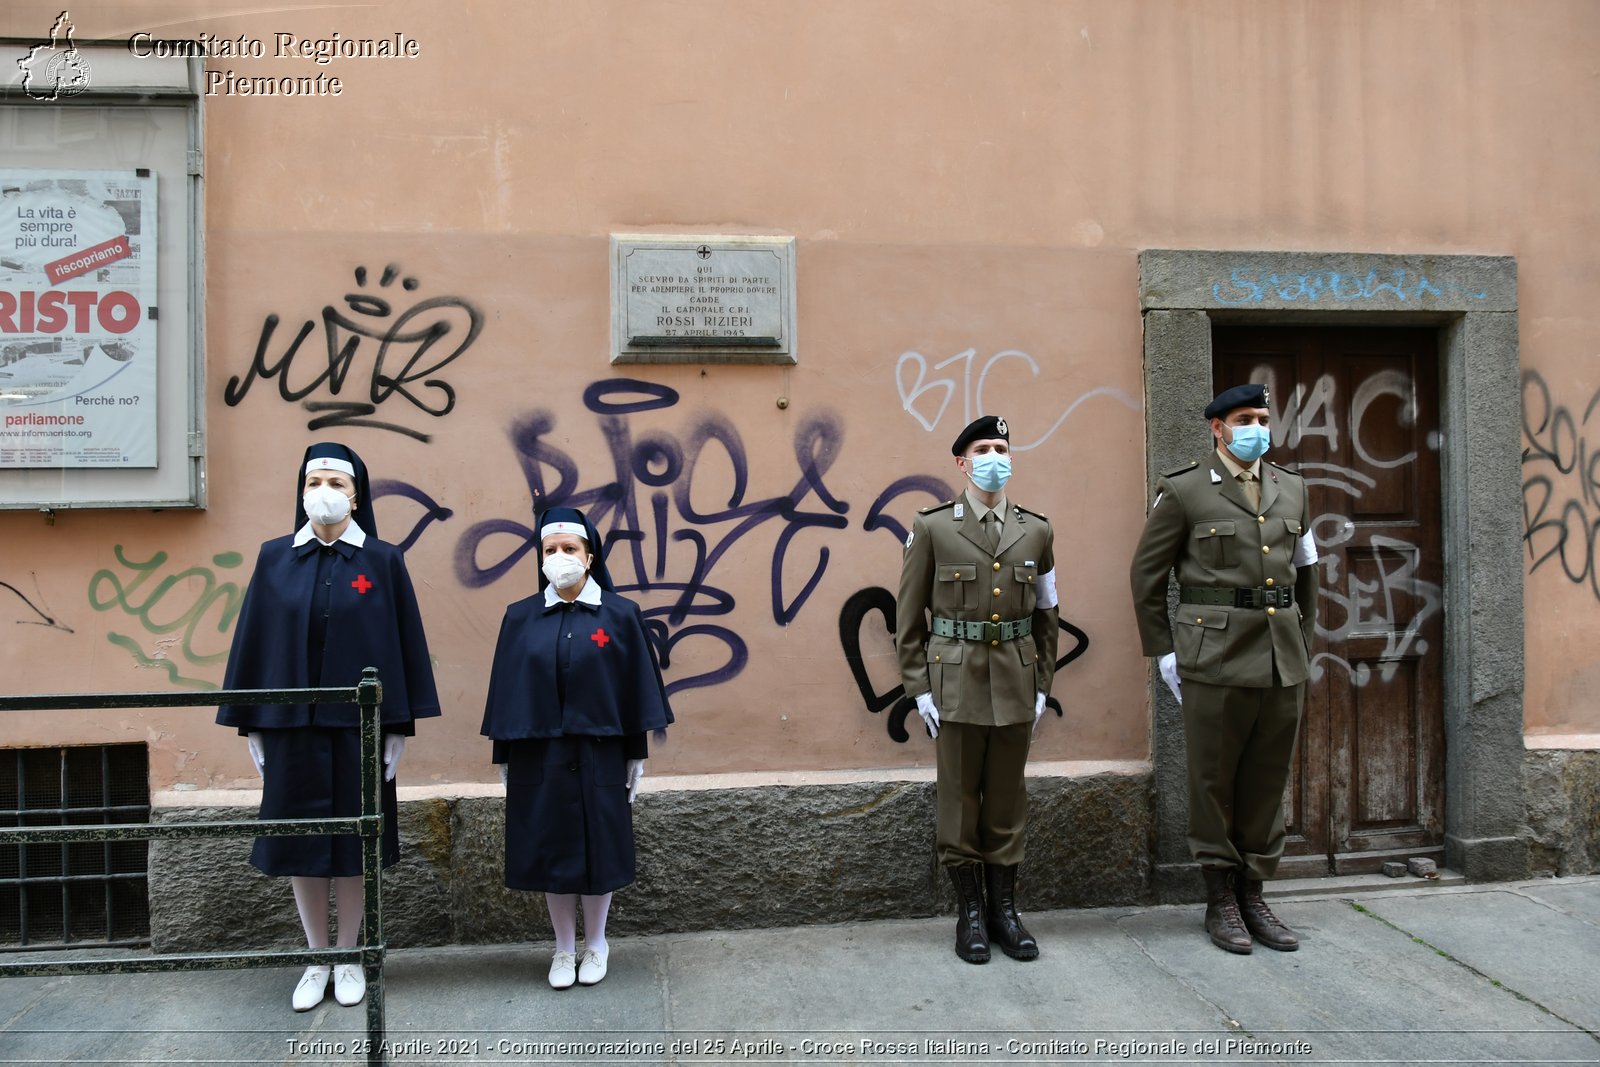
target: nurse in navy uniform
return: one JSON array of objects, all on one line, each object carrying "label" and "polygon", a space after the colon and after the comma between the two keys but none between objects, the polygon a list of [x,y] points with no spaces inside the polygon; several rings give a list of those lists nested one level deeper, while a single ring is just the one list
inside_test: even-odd
[{"label": "nurse in navy uniform", "polygon": [[[647,735],[673,722],[660,672],[637,605],[616,593],[607,574],[596,529],[574,508],[550,508],[539,519],[541,553],[540,592],[507,607],[495,652],[482,732],[493,740],[493,758],[506,782],[505,877],[508,888],[544,892],[556,941],[548,981],[557,989],[596,984],[606,976],[609,952],[604,930],[613,892],[635,880],[635,855],[631,809],[648,752]],[[577,955],[576,922],[581,902],[585,937],[581,959]]]},{"label": "nurse in navy uniform", "polygon": [[[241,607],[224,682],[226,688],[355,687],[367,666],[377,667],[382,685],[384,868],[398,862],[395,772],[416,720],[441,714],[418,605],[400,548],[378,540],[366,467],[351,449],[332,442],[310,445],[298,469],[294,533],[264,542]],[[221,708],[216,721],[239,730],[263,779],[262,819],[343,817],[361,814],[359,712],[355,704],[237,705]],[[345,836],[257,837],[250,862],[265,874],[289,877],[309,947],[327,948],[330,886],[337,906],[339,948],[357,944],[364,912],[360,838]],[[324,999],[331,969],[336,1001],[349,1007],[364,999],[365,981],[360,965],[308,966],[293,993],[294,1010],[309,1010]]]}]

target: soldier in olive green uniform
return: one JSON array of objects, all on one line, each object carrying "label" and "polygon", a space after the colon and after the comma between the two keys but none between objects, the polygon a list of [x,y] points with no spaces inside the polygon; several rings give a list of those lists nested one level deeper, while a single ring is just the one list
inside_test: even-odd
[{"label": "soldier in olive green uniform", "polygon": [[937,849],[940,862],[950,871],[960,901],[955,952],[970,963],[987,962],[991,935],[1007,955],[1024,960],[1038,957],[1038,944],[1023,926],[1015,907],[1015,880],[1023,854],[1027,802],[1023,773],[1030,745],[1052,681],[1058,635],[1052,529],[1044,517],[1008,503],[1003,491],[1011,470],[1006,420],[987,415],[966,426],[951,449],[968,484],[955,499],[920,512],[906,541],[897,604],[897,652],[906,695],[913,698],[937,745]]},{"label": "soldier in olive green uniform", "polygon": [[[1162,674],[1182,705],[1188,761],[1189,844],[1207,882],[1206,930],[1215,944],[1229,952],[1250,953],[1253,936],[1269,948],[1290,952],[1298,947],[1298,938],[1274,916],[1261,897],[1262,882],[1274,875],[1286,840],[1283,803],[1301,711],[1315,621],[1318,574],[1306,486],[1301,476],[1260,459],[1269,443],[1266,388],[1248,384],[1224,391],[1205,410],[1218,448],[1203,459],[1162,477],[1131,567],[1132,592],[1144,654],[1156,658]],[[1175,567],[1180,588],[1178,615],[1169,625],[1167,606],[1168,575]]]}]

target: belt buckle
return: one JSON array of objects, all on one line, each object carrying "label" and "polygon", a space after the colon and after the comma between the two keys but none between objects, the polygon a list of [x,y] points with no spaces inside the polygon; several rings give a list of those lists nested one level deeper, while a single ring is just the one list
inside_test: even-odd
[{"label": "belt buckle", "polygon": [[1255,588],[1238,588],[1235,595],[1235,599],[1238,606],[1246,608],[1256,608],[1262,606],[1258,596],[1259,590]]},{"label": "belt buckle", "polygon": [[1280,600],[1279,591],[1275,589],[1260,590],[1262,606],[1273,607],[1282,606]]},{"label": "belt buckle", "polygon": [[1002,639],[1002,624],[994,622],[983,622],[984,631],[981,639],[986,641],[997,642]]}]

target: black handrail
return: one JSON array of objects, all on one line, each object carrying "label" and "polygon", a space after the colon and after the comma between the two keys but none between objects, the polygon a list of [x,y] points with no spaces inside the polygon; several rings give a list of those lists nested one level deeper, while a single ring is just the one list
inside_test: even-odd
[{"label": "black handrail", "polygon": [[364,916],[361,943],[353,947],[21,962],[0,962],[0,978],[93,974],[169,972],[200,969],[236,969],[303,964],[361,963],[367,983],[367,1064],[385,1064],[384,944],[382,926],[381,871],[381,688],[376,669],[368,667],[356,687],[217,691],[188,693],[166,692],[0,696],[0,711],[86,710],[264,704],[356,703],[360,711],[362,801],[360,817],[64,827],[0,828],[0,845],[47,842],[108,841],[223,837],[352,834],[362,837]]}]

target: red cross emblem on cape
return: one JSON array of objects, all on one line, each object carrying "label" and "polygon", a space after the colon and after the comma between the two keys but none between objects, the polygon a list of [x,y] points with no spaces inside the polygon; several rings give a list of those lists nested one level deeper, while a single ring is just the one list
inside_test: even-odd
[{"label": "red cross emblem on cape", "polygon": [[591,635],[590,639],[596,643],[600,648],[604,648],[607,643],[611,640],[610,636],[606,634],[603,628],[598,628],[595,633]]},{"label": "red cross emblem on cape", "polygon": [[364,595],[369,589],[374,587],[374,584],[366,578],[364,574],[360,574],[357,579],[350,582],[351,586],[357,590],[359,594]]}]

